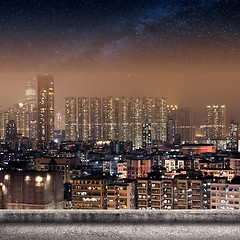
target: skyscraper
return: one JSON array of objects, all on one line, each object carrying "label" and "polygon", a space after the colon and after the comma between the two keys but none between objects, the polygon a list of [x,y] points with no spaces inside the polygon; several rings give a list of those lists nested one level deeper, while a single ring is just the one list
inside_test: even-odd
[{"label": "skyscraper", "polygon": [[78,99],[78,126],[79,140],[84,141],[89,140],[90,138],[90,119],[89,102],[89,98],[83,97],[82,97]]},{"label": "skyscraper", "polygon": [[26,81],[25,98],[26,102],[25,106],[26,116],[25,118],[27,122],[26,123],[26,136],[31,138],[32,139],[37,139],[37,115],[36,96],[36,77]]},{"label": "skyscraper", "polygon": [[171,144],[175,141],[175,135],[178,131],[178,126],[179,122],[178,115],[179,109],[177,105],[167,105],[167,142]]},{"label": "skyscraper", "polygon": [[152,124],[154,121],[154,99],[149,97],[144,97],[142,100],[142,123],[145,124]]},{"label": "skyscraper", "polygon": [[65,137],[66,141],[75,141],[76,139],[76,98],[74,97],[66,97],[65,100]]},{"label": "skyscraper", "polygon": [[182,141],[192,143],[194,142],[194,138],[195,134],[194,135],[193,117],[193,108],[185,107],[179,109],[177,119],[178,117],[178,128],[176,133],[180,134],[181,138]]},{"label": "skyscraper", "polygon": [[7,140],[11,140],[12,141],[17,139],[17,131],[16,122],[15,124],[14,120],[10,120],[6,126],[6,138]]},{"label": "skyscraper", "polygon": [[39,74],[37,77],[37,96],[38,118],[38,139],[39,143],[42,143],[46,145],[49,141],[54,139],[54,79],[53,75],[47,74]]},{"label": "skyscraper", "polygon": [[226,109],[225,105],[210,105],[206,107],[207,116],[206,117],[206,135],[207,139],[220,139],[226,137]]},{"label": "skyscraper", "polygon": [[167,109],[166,100],[167,99],[163,98],[156,97],[155,100],[154,120],[153,127],[152,125],[153,131],[152,136],[153,140],[161,140],[162,142],[166,142],[167,138]]},{"label": "skyscraper", "polygon": [[152,142],[151,131],[151,124],[142,124],[142,148],[145,149],[150,146],[151,146]]},{"label": "skyscraper", "polygon": [[123,97],[120,100],[120,113],[119,111],[120,119],[120,123],[119,125],[120,129],[120,133],[119,140],[122,141],[127,141],[131,139],[130,122],[130,102],[129,98]]},{"label": "skyscraper", "polygon": [[90,119],[91,119],[90,123],[90,127],[91,139],[95,141],[99,141],[102,140],[102,103],[101,98],[91,98],[90,101]]},{"label": "skyscraper", "polygon": [[130,107],[131,109],[131,113],[130,115],[131,119],[130,123],[131,133],[131,140],[133,143],[133,147],[136,149],[141,148],[142,144],[142,99],[140,98],[134,97],[132,98],[131,99]]},{"label": "skyscraper", "polygon": [[65,110],[66,112],[65,108],[61,108],[55,107],[55,121],[54,126],[55,130],[65,130]]},{"label": "skyscraper", "polygon": [[[37,79],[33,78],[31,79],[26,82],[26,86],[25,93],[27,109],[29,112],[33,112],[35,110],[36,106],[36,80]],[[33,120],[32,118],[31,120]]]},{"label": "skyscraper", "polygon": [[103,119],[102,117],[103,123],[103,140],[118,140],[119,138],[119,98],[109,97],[107,97],[102,99],[102,113]]},{"label": "skyscraper", "polygon": [[231,151],[236,152],[238,152],[238,123],[235,123],[234,120],[231,120],[230,127],[230,147]]}]

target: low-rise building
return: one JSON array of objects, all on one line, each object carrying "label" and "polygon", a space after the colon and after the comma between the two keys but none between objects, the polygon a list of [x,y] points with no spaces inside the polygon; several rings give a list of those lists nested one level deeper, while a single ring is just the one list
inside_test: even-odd
[{"label": "low-rise building", "polygon": [[106,207],[106,201],[107,191],[106,187],[109,182],[109,178],[104,176],[96,176],[92,175],[90,176],[89,176],[78,178],[72,180],[72,208],[75,209],[105,209]]},{"label": "low-rise building", "polygon": [[163,208],[163,182],[162,180],[152,179],[139,179],[137,182],[137,208],[140,209],[154,209],[159,210]]},{"label": "low-rise building", "polygon": [[127,162],[125,161],[119,161],[117,164],[117,168],[118,176],[119,178],[123,178],[123,179],[127,178]]},{"label": "low-rise building", "polygon": [[123,180],[119,180],[115,183],[109,184],[107,187],[107,209],[131,209],[135,209],[135,207],[136,185],[134,180],[126,179],[121,179]]},{"label": "low-rise building", "polygon": [[151,159],[128,159],[127,162],[127,177],[130,179],[136,179],[145,178],[147,177],[149,172],[151,172]]},{"label": "low-rise building", "polygon": [[240,208],[240,181],[238,177],[234,179],[230,182],[228,182],[226,178],[220,178],[211,184],[211,194],[210,198],[211,202],[211,209],[220,209],[224,210],[226,209],[233,210],[237,209],[238,211]]},{"label": "low-rise building", "polygon": [[70,177],[70,172],[72,169],[76,169],[79,167],[80,163],[80,159],[78,158],[39,158],[37,159],[36,160],[36,170],[39,171],[58,171],[62,172],[63,176],[64,183],[69,183],[70,181],[71,175]]},{"label": "low-rise building", "polygon": [[0,173],[0,184],[5,187],[6,195],[6,208],[9,209],[63,209],[64,207],[63,185],[62,172],[48,172],[26,171],[4,171]]}]

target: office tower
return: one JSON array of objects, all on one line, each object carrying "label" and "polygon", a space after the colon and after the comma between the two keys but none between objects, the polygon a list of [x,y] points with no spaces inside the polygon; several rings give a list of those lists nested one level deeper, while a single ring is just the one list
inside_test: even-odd
[{"label": "office tower", "polygon": [[231,120],[230,127],[230,147],[231,151],[236,152],[238,152],[238,123],[235,123],[234,120]]},{"label": "office tower", "polygon": [[76,112],[76,98],[74,97],[69,97],[65,98],[65,140],[68,141],[76,141],[76,117],[77,119]]},{"label": "office tower", "polygon": [[152,135],[152,139],[155,140],[159,140],[163,142],[163,143],[166,142],[167,138],[167,110],[166,99],[156,97],[155,100],[154,118],[154,122],[152,126],[152,127],[154,130]]},{"label": "office tower", "polygon": [[89,102],[89,98],[83,97],[82,97],[78,99],[78,126],[79,140],[84,141],[86,141],[90,139],[90,119]]},{"label": "office tower", "polygon": [[135,209],[135,198],[136,194],[135,193],[136,185],[134,180],[124,179],[122,180],[118,180],[116,183],[108,184],[107,189],[107,209],[110,210],[118,209],[122,210],[127,209]]},{"label": "office tower", "polygon": [[38,141],[46,146],[48,142],[54,139],[54,79],[53,75],[47,74],[39,74],[37,77],[37,96],[38,118]]},{"label": "office tower", "polygon": [[145,149],[150,146],[151,146],[152,142],[152,137],[151,133],[152,129],[151,124],[142,124],[142,148]]},{"label": "office tower", "polygon": [[12,141],[17,139],[17,128],[16,124],[14,120],[11,120],[7,123],[6,128],[6,139]]},{"label": "office tower", "polygon": [[120,100],[120,113],[119,111],[120,117],[120,123],[119,125],[120,129],[120,133],[119,140],[122,141],[127,141],[131,139],[130,118],[130,99],[125,97],[122,97]]},{"label": "office tower", "polygon": [[103,140],[119,140],[119,98],[108,97],[102,99],[102,107],[103,133]]},{"label": "office tower", "polygon": [[63,209],[64,205],[63,190],[63,180],[62,173],[53,171],[51,172],[24,171],[23,171],[2,171],[0,174],[0,185],[4,185],[6,189],[6,208],[9,209]]},{"label": "office tower", "polygon": [[206,135],[207,139],[221,139],[225,137],[226,137],[226,109],[225,105],[210,105],[206,107],[207,118],[206,121]]},{"label": "office tower", "polygon": [[179,107],[177,116],[178,124],[178,128],[176,132],[176,133],[180,134],[181,138],[182,141],[184,142],[193,143],[194,141],[195,133],[194,135],[193,117],[193,108],[186,107],[184,108],[180,108]]},{"label": "office tower", "polygon": [[95,141],[99,141],[102,140],[102,107],[101,98],[90,98],[90,120],[91,118],[90,125],[91,139]]},{"label": "office tower", "polygon": [[142,142],[142,99],[140,98],[131,98],[130,107],[131,111],[130,116],[131,120],[130,118],[131,137],[131,141],[133,142],[133,148],[137,149],[141,148]]},{"label": "office tower", "polygon": [[31,79],[26,82],[25,96],[26,98],[27,111],[32,113],[32,111],[33,113],[36,107],[36,79],[34,78]]}]

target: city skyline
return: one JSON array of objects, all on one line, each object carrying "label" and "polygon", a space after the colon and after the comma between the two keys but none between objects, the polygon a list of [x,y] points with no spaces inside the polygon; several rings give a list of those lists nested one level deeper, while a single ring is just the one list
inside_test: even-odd
[{"label": "city skyline", "polygon": [[239,123],[240,119],[236,97],[238,95],[240,68],[239,69],[240,38],[238,21],[240,4],[236,1],[184,1],[136,0],[97,1],[93,0],[83,1],[51,1],[47,2],[41,1],[20,1],[2,2],[0,6],[1,20],[1,32],[0,79],[2,86],[0,90],[0,104],[7,108],[18,102],[23,102],[25,82],[39,73],[49,73],[55,75],[56,91],[55,98],[56,106],[64,107],[64,97],[71,96],[79,97],[130,96],[155,96],[167,98],[170,103],[182,106],[195,107],[199,113],[198,120],[203,115],[204,107],[209,104],[219,104],[228,106],[229,115]]},{"label": "city skyline", "polygon": [[[100,95],[89,96],[83,95],[85,96],[75,96],[71,95],[67,96],[62,96],[63,104],[59,106],[55,102],[54,106],[56,112],[59,110],[63,110],[65,113],[64,118],[66,114],[65,109],[65,98],[74,98],[78,99],[80,98],[93,99],[112,98],[120,99],[123,98],[129,99],[138,98],[145,99],[150,98],[152,99],[157,98],[161,99],[162,97],[166,101],[168,106],[178,106],[182,108],[189,108],[193,109],[195,113],[196,119],[194,119],[194,126],[199,126],[207,124],[206,117],[206,106],[212,106],[216,105],[226,106],[226,104],[220,104],[216,102],[209,103],[205,105],[201,105],[200,107],[194,107],[190,104],[186,105],[179,105],[175,103],[171,102],[164,96],[156,96],[158,95],[153,96],[149,95],[145,96],[142,96],[135,94],[131,96],[121,95],[115,96],[111,94],[109,95],[104,95],[98,94]],[[24,94],[23,101],[17,102],[6,107],[0,104],[0,110],[5,111],[12,108],[13,106],[18,105],[26,104],[27,111],[33,112],[34,101],[37,101],[37,96],[35,92],[37,92],[37,77],[33,77],[25,81],[24,89],[23,94]],[[229,115],[229,109],[232,106],[227,106],[226,119],[226,125],[230,125],[230,123],[233,119],[237,122],[238,118],[234,118],[233,115]],[[55,81],[55,75],[47,73],[37,74],[37,76],[43,75],[41,76],[47,75],[54,76],[54,83]],[[57,94],[54,89],[54,103]],[[35,99],[33,98],[35,94]],[[30,116],[30,118],[32,117],[34,116]]]},{"label": "city skyline", "polygon": [[[0,2],[0,206],[1,238],[38,239],[51,233],[52,237],[46,239],[79,239],[113,239],[138,238],[139,232],[143,239],[176,238],[207,238],[209,234],[215,239],[227,239],[239,235],[240,203],[240,105],[238,100],[240,84],[240,0],[30,0],[9,0]],[[200,235],[198,229],[205,229]]]}]

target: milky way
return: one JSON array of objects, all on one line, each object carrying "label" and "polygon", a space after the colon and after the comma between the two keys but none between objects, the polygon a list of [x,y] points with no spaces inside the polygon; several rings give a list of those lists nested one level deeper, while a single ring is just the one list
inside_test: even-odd
[{"label": "milky way", "polygon": [[213,55],[217,53],[218,59],[222,56],[239,56],[240,44],[239,28],[240,12],[240,3],[236,1],[219,1],[215,0],[207,1],[148,1],[135,0],[124,1],[92,1],[2,1],[0,8],[0,19],[1,43],[0,48],[2,60],[13,60],[17,61],[24,56],[24,64],[32,65],[32,59],[38,59],[33,63],[43,65],[54,63],[65,62],[73,58],[86,58],[93,62],[96,58],[105,59],[131,52],[135,56],[141,56],[143,49],[149,57],[153,56],[158,60],[179,56],[190,59],[196,55],[204,56],[209,50]]}]

